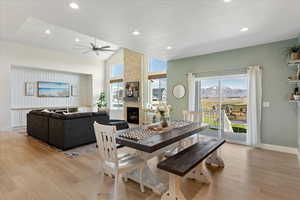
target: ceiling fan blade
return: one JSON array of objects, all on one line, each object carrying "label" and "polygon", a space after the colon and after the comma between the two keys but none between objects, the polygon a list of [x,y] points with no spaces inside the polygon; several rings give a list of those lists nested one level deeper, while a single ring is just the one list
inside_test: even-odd
[{"label": "ceiling fan blade", "polygon": [[72,49],[78,50],[89,49],[91,47],[72,47]]},{"label": "ceiling fan blade", "polygon": [[84,47],[89,48],[91,46],[79,44],[75,44],[75,46],[80,47]]},{"label": "ceiling fan blade", "polygon": [[115,50],[109,49],[101,49],[101,51],[104,51],[115,52]]},{"label": "ceiling fan blade", "polygon": [[110,48],[112,46],[106,45],[108,46],[103,46],[99,48],[101,49]]},{"label": "ceiling fan blade", "polygon": [[92,52],[92,50],[88,50],[81,53],[85,54],[89,54],[88,53]]},{"label": "ceiling fan blade", "polygon": [[95,44],[91,43],[90,44],[92,48],[96,48]]}]

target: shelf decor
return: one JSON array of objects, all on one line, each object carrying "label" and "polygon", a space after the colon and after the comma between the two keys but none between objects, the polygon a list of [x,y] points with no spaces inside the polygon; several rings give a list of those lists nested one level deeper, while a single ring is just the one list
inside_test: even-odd
[{"label": "shelf decor", "polygon": [[138,102],[139,100],[139,83],[138,81],[136,82],[126,82],[125,85],[125,95],[124,99],[125,101],[129,101]]},{"label": "shelf decor", "polygon": [[25,85],[25,96],[34,96],[34,83],[32,82],[26,82]]},{"label": "shelf decor", "polygon": [[295,45],[291,47],[286,48],[286,53],[288,56],[290,60],[296,60],[300,59],[300,46],[296,44],[297,45]]}]

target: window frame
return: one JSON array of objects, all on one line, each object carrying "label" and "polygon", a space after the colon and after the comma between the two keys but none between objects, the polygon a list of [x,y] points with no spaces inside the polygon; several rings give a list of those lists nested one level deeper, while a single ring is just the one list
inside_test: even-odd
[{"label": "window frame", "polygon": [[167,74],[167,69],[168,67],[166,63],[166,69],[161,71],[153,72],[150,71],[151,64],[151,60],[154,59],[150,57],[149,61],[148,62],[148,74],[149,76],[154,75]]},{"label": "window frame", "polygon": [[[123,110],[124,108],[124,99],[123,101],[124,95],[124,84],[123,80],[121,79],[117,80],[119,79],[114,79],[116,80],[110,80],[109,86],[110,92],[110,96],[109,109],[112,110]],[[122,84],[123,93],[122,93],[123,95],[119,98],[121,98],[122,102],[122,106],[120,107],[113,107],[113,101],[112,103],[113,97],[112,98],[113,94],[112,89],[112,84],[116,84],[114,83]],[[120,85],[118,88],[120,89]],[[120,81],[118,80],[122,80],[123,81]],[[120,99],[118,100],[119,102],[120,100]]]},{"label": "window frame", "polygon": [[[149,78],[150,76],[148,78],[148,92],[149,96],[148,101],[151,106],[155,106],[155,103],[154,105],[152,100],[153,98],[153,89],[151,85],[151,80],[166,79],[166,85],[165,90],[167,90],[167,77],[157,78],[151,78],[151,79]],[[163,102],[161,103],[167,103],[167,99],[166,102],[162,101],[158,101],[159,103]]]},{"label": "window frame", "polygon": [[[118,64],[110,66],[109,71],[109,77],[110,81],[113,80],[123,79],[124,77],[124,65],[122,64]],[[112,74],[112,68],[116,66],[119,66],[117,65],[122,65],[123,67],[123,72],[121,76],[117,76],[113,77]]]},{"label": "window frame", "polygon": [[[124,64],[114,64],[116,65],[111,65],[109,68],[109,99],[109,109],[112,110],[123,110],[124,108],[124,88],[125,90],[124,83]],[[112,101],[113,99],[112,94],[113,96],[112,88],[112,84],[114,84],[115,83],[122,83],[123,92],[123,96],[121,97],[120,97],[123,103],[121,107],[113,107],[113,103]],[[121,76],[117,76],[113,77],[112,74],[112,68],[118,65],[122,65],[123,67],[123,72]]]}]

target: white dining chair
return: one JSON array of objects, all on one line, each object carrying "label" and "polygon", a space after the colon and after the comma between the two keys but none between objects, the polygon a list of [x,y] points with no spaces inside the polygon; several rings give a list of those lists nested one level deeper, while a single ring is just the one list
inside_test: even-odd
[{"label": "white dining chair", "polygon": [[114,175],[115,181],[114,190],[114,194],[117,200],[118,195],[118,191],[119,177],[123,175],[124,178],[127,179],[127,173],[131,172],[137,169],[139,170],[140,184],[140,188],[141,192],[144,192],[143,177],[143,170],[145,166],[145,161],[136,155],[134,154],[127,154],[120,156],[117,151],[116,144],[115,133],[116,135],[116,127],[114,126],[102,125],[95,122],[94,125],[96,137],[98,148],[100,154],[102,182],[101,183],[103,186],[104,178],[105,173]]},{"label": "white dining chair", "polygon": [[[181,141],[178,146],[169,150],[165,152],[159,157],[159,161],[163,160],[165,156],[167,158],[172,156],[176,154],[183,149],[197,142],[201,141],[200,135],[199,134],[195,134]],[[201,123],[202,121],[202,114],[201,112],[197,112],[184,110],[182,112],[184,121],[188,121],[196,123]]]},{"label": "white dining chair", "polygon": [[[183,120],[201,124],[202,122],[202,112],[198,112],[192,111],[183,110],[182,112],[183,116]],[[191,143],[202,141],[201,140],[200,134],[195,134],[197,135],[190,136],[190,137],[186,139],[191,141]]]}]

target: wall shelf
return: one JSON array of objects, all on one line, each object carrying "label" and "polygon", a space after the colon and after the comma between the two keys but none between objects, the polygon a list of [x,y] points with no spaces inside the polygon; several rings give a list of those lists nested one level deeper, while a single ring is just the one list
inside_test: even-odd
[{"label": "wall shelf", "polygon": [[288,83],[291,84],[299,84],[300,82],[300,80],[288,80]]},{"label": "wall shelf", "polygon": [[300,100],[289,100],[290,103],[300,103]]},{"label": "wall shelf", "polygon": [[300,64],[300,60],[289,60],[287,64],[288,66],[289,67],[294,68],[298,68]]}]

